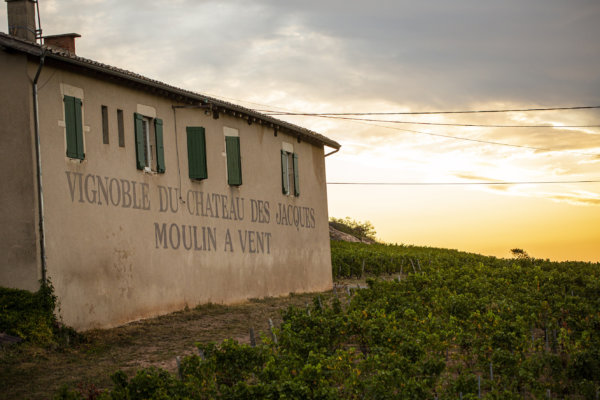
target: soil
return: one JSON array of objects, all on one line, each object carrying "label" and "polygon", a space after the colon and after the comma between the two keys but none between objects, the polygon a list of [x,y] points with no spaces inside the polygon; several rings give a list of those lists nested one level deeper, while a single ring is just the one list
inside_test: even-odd
[{"label": "soil", "polygon": [[[112,329],[88,331],[82,334],[81,343],[50,349],[35,347],[26,343],[0,348],[0,399],[51,399],[56,391],[65,384],[72,388],[79,386],[105,389],[111,386],[110,375],[120,369],[131,377],[142,367],[155,366],[176,372],[176,357],[198,353],[194,343],[220,342],[228,337],[243,343],[250,343],[249,330],[253,327],[256,337],[269,334],[269,317],[277,327],[281,321],[281,311],[291,305],[303,307],[312,301],[315,294],[291,294],[285,297],[254,300],[242,304],[229,306],[209,304],[159,317],[136,322]],[[320,294],[324,300],[331,296],[332,292]]]}]

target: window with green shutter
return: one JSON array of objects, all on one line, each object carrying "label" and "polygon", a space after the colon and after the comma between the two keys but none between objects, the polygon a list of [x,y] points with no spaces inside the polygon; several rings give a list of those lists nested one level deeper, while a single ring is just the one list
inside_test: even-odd
[{"label": "window with green shutter", "polygon": [[230,136],[226,136],[226,147],[227,167],[228,183],[229,185],[238,186],[242,184],[241,156],[240,155],[240,142],[239,137]]},{"label": "window with green shutter", "polygon": [[207,165],[206,150],[205,127],[186,127],[187,135],[188,161],[189,178],[199,180],[207,178]]},{"label": "window with green shutter", "polygon": [[135,113],[134,114],[135,144],[136,152],[136,168],[142,170],[146,168],[146,156],[145,145],[146,137],[145,132],[147,128],[147,124],[144,118],[141,114]]},{"label": "window with green shutter", "polygon": [[293,193],[296,197],[300,195],[299,180],[298,155],[285,150],[281,150],[281,161],[282,183],[282,191],[284,195],[291,195],[291,191],[293,187]]},{"label": "window with green shutter", "polygon": [[136,152],[136,165],[137,169],[157,172],[162,174],[166,171],[164,154],[163,135],[163,124],[162,120],[157,118],[153,119],[142,115],[138,113],[134,113],[135,144]]},{"label": "window with green shutter", "polygon": [[101,107],[102,126],[103,140],[103,144],[109,144],[109,137],[108,114],[108,110],[107,106],[103,105]]},{"label": "window with green shutter", "polygon": [[300,194],[299,183],[298,157],[299,156],[295,153],[292,154],[293,158],[293,168],[294,188],[294,194],[297,198]]},{"label": "window with green shutter", "polygon": [[282,191],[284,195],[289,195],[289,185],[288,164],[288,155],[289,153],[283,150],[281,150],[281,156],[282,178]]},{"label": "window with green shutter", "polygon": [[65,117],[66,137],[67,148],[66,155],[71,158],[83,160],[85,156],[84,153],[83,134],[82,111],[82,103],[81,99],[74,97],[65,95],[63,100],[64,102]]},{"label": "window with green shutter", "polygon": [[155,126],[155,135],[156,157],[156,170],[158,173],[162,173],[166,172],[164,155],[163,134],[163,124],[162,119],[157,118],[154,120]]},{"label": "window with green shutter", "polygon": [[117,111],[117,123],[118,129],[119,147],[125,147],[124,128],[123,110],[119,109]]}]

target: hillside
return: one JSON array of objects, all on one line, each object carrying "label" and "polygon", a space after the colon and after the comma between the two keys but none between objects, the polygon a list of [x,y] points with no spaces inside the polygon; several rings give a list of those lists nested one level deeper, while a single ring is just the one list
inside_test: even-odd
[{"label": "hillside", "polygon": [[[289,398],[294,399],[406,399],[543,398],[596,399],[600,385],[600,264],[573,262],[556,263],[527,257],[501,259],[447,249],[331,241],[333,275],[337,283],[334,292],[259,301],[236,307],[206,306],[113,330],[86,333],[84,342],[58,351],[48,351],[33,364],[12,350],[3,356],[2,382],[18,382],[31,390],[8,388],[3,398],[38,397],[51,384],[68,383],[62,398],[85,398],[90,388],[102,390],[105,399],[140,399],[155,396],[185,399]],[[247,332],[251,323],[264,333],[252,347]],[[271,336],[265,320],[282,310]],[[176,354],[183,356],[179,369],[174,361]],[[110,384],[109,375],[119,368],[126,372],[114,375]],[[196,342],[201,355],[191,345]],[[66,375],[55,376],[59,369]],[[55,362],[62,368],[51,368]]]}]

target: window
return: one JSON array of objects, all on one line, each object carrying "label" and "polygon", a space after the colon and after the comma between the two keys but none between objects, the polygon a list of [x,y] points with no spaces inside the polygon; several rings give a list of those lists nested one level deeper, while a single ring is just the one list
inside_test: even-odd
[{"label": "window", "polygon": [[229,185],[238,186],[242,184],[241,156],[240,153],[240,140],[239,136],[225,136],[226,147],[227,167],[228,183]]},{"label": "window", "polygon": [[165,173],[165,168],[162,120],[157,118],[152,118],[144,116],[138,113],[134,113],[136,149],[136,165],[139,170],[154,171],[161,173]]},{"label": "window", "polygon": [[205,137],[205,127],[186,127],[187,135],[188,163],[189,175],[190,179],[195,179],[199,180],[207,178],[206,142]]},{"label": "window", "polygon": [[291,195],[291,189],[293,186],[293,192],[296,197],[300,195],[299,187],[298,164],[298,158],[297,154],[285,150],[281,150],[282,181],[282,190],[283,194],[287,195]]},{"label": "window", "polygon": [[124,128],[123,111],[119,109],[117,111],[117,115],[118,133],[119,147],[125,147],[124,132]]},{"label": "window", "polygon": [[66,155],[71,158],[83,160],[85,156],[84,153],[83,132],[82,113],[82,100],[75,97],[65,95],[64,98],[65,124],[66,130],[66,140],[67,146]]},{"label": "window", "polygon": [[108,117],[108,110],[107,106],[103,105],[101,106],[102,122],[103,143],[104,144],[109,144],[109,136]]}]

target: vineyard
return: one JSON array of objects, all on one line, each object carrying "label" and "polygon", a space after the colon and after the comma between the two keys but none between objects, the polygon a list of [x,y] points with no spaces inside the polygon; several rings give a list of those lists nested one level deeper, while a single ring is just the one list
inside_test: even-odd
[{"label": "vineyard", "polygon": [[[283,323],[250,346],[228,339],[218,344],[198,344],[198,355],[182,358],[177,375],[153,367],[140,370],[132,379],[121,373],[113,375],[114,388],[99,394],[100,398],[115,399],[177,398],[182,399],[239,399],[260,398],[283,399],[497,399],[546,398],[597,399],[600,385],[600,265],[576,262],[558,263],[524,257],[508,260],[448,250],[390,245],[332,242],[333,275],[338,278],[369,276],[367,288],[337,287],[329,298],[318,296],[305,307],[291,307],[283,313]],[[63,388],[56,398],[86,398],[88,394]]]}]

